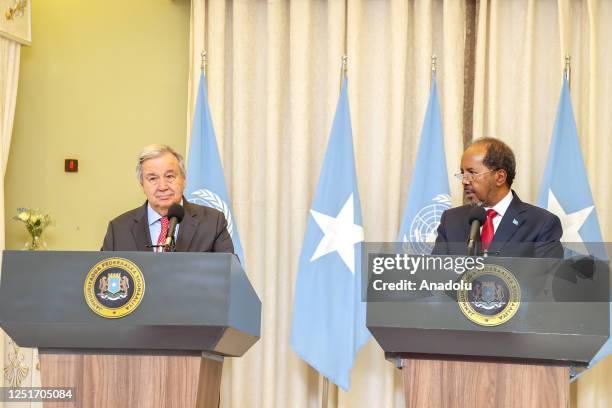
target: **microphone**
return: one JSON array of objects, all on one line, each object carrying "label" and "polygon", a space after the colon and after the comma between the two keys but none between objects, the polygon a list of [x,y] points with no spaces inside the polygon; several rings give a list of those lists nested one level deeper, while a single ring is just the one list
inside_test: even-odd
[{"label": "microphone", "polygon": [[470,232],[467,243],[468,256],[473,256],[475,251],[475,245],[479,235],[479,230],[481,226],[486,220],[486,214],[485,209],[479,206],[475,206],[471,208],[469,214],[468,223],[471,227]]},{"label": "microphone", "polygon": [[185,212],[183,207],[179,204],[173,204],[169,209],[167,215],[169,222],[167,237],[165,242],[164,247],[174,247],[174,235],[177,225],[183,220]]}]

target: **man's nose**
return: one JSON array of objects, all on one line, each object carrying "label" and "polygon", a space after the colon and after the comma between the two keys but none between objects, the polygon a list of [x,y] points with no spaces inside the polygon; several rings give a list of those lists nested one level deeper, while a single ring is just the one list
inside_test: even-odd
[{"label": "man's nose", "polygon": [[157,188],[159,189],[157,190],[164,190],[168,189],[170,184],[166,181],[166,179],[162,177],[163,178],[160,178]]}]

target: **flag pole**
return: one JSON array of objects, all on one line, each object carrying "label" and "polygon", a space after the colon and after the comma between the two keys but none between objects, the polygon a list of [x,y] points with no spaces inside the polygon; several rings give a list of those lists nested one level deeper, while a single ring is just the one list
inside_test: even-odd
[{"label": "flag pole", "polygon": [[210,29],[209,24],[209,0],[204,0],[204,13],[205,17],[203,34],[204,34],[203,48],[204,48],[201,54],[202,61],[201,62],[201,70],[205,77],[207,77],[206,66],[207,68],[207,53],[206,49],[208,48],[208,42],[209,36],[207,32]]},{"label": "flag pole", "polygon": [[323,380],[322,399],[321,407],[323,408],[327,408],[328,406],[328,398],[329,384],[329,380],[327,377],[323,376]]},{"label": "flag pole", "polygon": [[434,54],[432,54],[431,61],[431,77],[430,81],[432,81],[436,78],[437,68],[437,56]]},{"label": "flag pole", "polygon": [[206,77],[207,58],[207,50],[206,52],[205,50],[201,52],[201,69]]},{"label": "flag pole", "polygon": [[[344,39],[344,52],[342,56],[341,63],[340,86],[340,93],[342,89],[342,83],[347,73],[347,64],[348,60],[347,51],[348,13],[348,0],[345,0],[345,16]],[[321,408],[328,408],[329,384],[329,380],[326,376],[322,376],[322,395]]]},{"label": "flag pole", "polygon": [[339,86],[340,84],[340,92],[341,90],[343,81],[346,76],[347,72],[347,67],[348,57],[345,53],[341,58],[341,66],[340,81]]},{"label": "flag pole", "polygon": [[344,22],[345,24],[344,29],[343,48],[342,63],[341,67],[340,84],[340,91],[342,86],[342,82],[346,75],[347,71],[347,62],[348,58],[347,54],[348,54],[347,50],[348,46],[347,47],[348,41],[348,0],[345,0],[345,11]]},{"label": "flag pole", "polygon": [[[322,381],[322,395],[321,408],[328,408],[329,383],[329,379],[325,376],[323,376]],[[342,88],[342,83],[346,75],[347,71],[347,64],[348,58],[346,54],[342,56],[341,63],[340,87],[340,93]]]},{"label": "flag pole", "polygon": [[571,81],[570,83],[571,77],[571,57],[568,53],[565,57],[565,61],[564,76],[568,83],[568,88],[572,89],[571,88]]}]

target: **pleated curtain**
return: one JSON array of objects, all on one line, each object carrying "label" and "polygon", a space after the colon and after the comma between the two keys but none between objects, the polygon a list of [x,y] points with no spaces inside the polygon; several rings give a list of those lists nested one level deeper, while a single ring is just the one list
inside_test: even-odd
[{"label": "pleated curtain", "polygon": [[[2,176],[0,180],[0,250],[5,249],[5,239],[4,176],[6,172],[8,161],[16,104],[20,62],[21,45],[17,42],[0,36],[0,157],[2,169]],[[0,329],[0,365],[2,377],[0,385],[5,386],[14,386],[18,384],[22,386],[33,386],[40,385],[40,373],[37,367],[38,355],[37,350],[20,348]],[[0,408],[9,408],[13,406],[26,407],[41,407],[42,403],[23,403],[17,404],[0,401]],[[19,383],[15,382],[14,378],[19,378]]]},{"label": "pleated curtain", "polygon": [[[207,50],[209,98],[224,169],[246,255],[246,271],[263,303],[262,338],[242,359],[227,359],[224,366],[221,407],[320,407],[322,383],[318,374],[294,354],[289,345],[293,291],[306,220],[321,166],[339,91],[341,56],[348,55],[349,96],[366,241],[393,241],[396,237],[414,163],[432,75],[431,56],[435,53],[448,169],[456,173],[464,143],[476,136],[500,137],[514,149],[517,157],[516,191],[524,201],[535,202],[552,133],[566,55],[571,55],[571,93],[582,150],[605,241],[612,238],[610,139],[612,123],[612,2],[597,0],[436,1],[432,0],[340,0],[318,1],[192,0],[188,113],[187,122],[190,130],[203,50]],[[349,393],[330,387],[330,407],[403,407],[401,373],[385,360],[381,348],[372,340],[357,355]],[[19,65],[19,45],[0,36],[0,125],[2,170],[6,170],[15,105]],[[573,384],[573,406],[609,406],[612,364],[608,358]],[[0,343],[0,366],[7,367],[11,347],[5,335]],[[461,187],[449,176],[455,206],[461,203]],[[28,382],[35,381],[34,355],[23,357],[30,370]],[[1,193],[0,211],[5,211]]]},{"label": "pleated curtain", "polygon": [[[612,237],[609,143],[612,126],[612,41],[612,3],[604,1],[535,0],[497,1],[393,1],[351,0],[309,1],[192,0],[188,124],[190,129],[203,49],[208,53],[207,74],[211,109],[226,176],[247,259],[246,270],[263,303],[262,338],[243,358],[228,360],[224,367],[221,407],[320,407],[322,382],[317,373],[295,355],[289,347],[293,291],[306,220],[324,154],[339,89],[341,55],[348,55],[349,96],[366,241],[395,241],[415,157],[430,87],[432,54],[437,55],[437,69],[448,169],[456,173],[464,143],[473,137],[490,136],[501,138],[513,147],[518,159],[516,191],[526,201],[534,202],[541,181],[560,92],[565,54],[571,54],[571,89],[581,144],[605,240]],[[331,407],[403,407],[403,393],[400,374],[383,356],[381,348],[372,340],[360,351],[353,370],[351,391],[345,393],[331,386]],[[611,369],[606,361],[579,380],[574,399],[583,406],[605,406],[595,376],[610,379]],[[461,204],[460,185],[450,178],[454,205]]]}]

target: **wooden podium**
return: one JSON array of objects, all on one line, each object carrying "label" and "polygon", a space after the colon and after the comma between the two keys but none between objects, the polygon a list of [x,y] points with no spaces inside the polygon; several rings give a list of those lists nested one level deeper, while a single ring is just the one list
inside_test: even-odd
[{"label": "wooden podium", "polygon": [[568,367],[512,362],[505,362],[497,360],[485,361],[466,361],[440,357],[430,358],[416,356],[402,359],[401,364],[406,407],[488,407],[567,407],[569,402],[569,389],[568,385],[569,371]]},{"label": "wooden podium", "polygon": [[0,287],[0,326],[22,347],[39,347],[42,387],[74,387],[74,400],[48,404],[55,407],[218,407],[223,358],[241,356],[259,339],[261,303],[234,255],[227,254],[191,253],[4,251]]},{"label": "wooden podium", "polygon": [[75,387],[75,402],[53,402],[52,407],[203,407],[218,407],[221,376],[223,360],[184,355],[167,356],[155,355],[109,355],[40,353],[42,387]]},{"label": "wooden podium", "polygon": [[[497,325],[485,326],[495,320],[495,315],[485,316],[487,320],[469,319],[462,311],[460,300],[475,301],[473,290],[463,291],[470,297],[462,298],[459,290],[409,292],[401,291],[385,294],[371,292],[373,281],[377,279],[392,282],[397,279],[406,279],[406,273],[390,273],[384,278],[370,275],[364,282],[368,299],[367,326],[385,352],[385,357],[402,370],[406,407],[568,407],[570,367],[586,366],[609,337],[609,266],[607,262],[517,258],[486,258],[486,271],[510,271],[520,287],[520,302],[514,315]],[[431,270],[413,277],[418,287],[421,281],[457,282],[464,277],[447,270]],[[486,282],[500,283],[503,279],[497,280],[495,273],[484,273],[479,278],[483,289]]]}]

